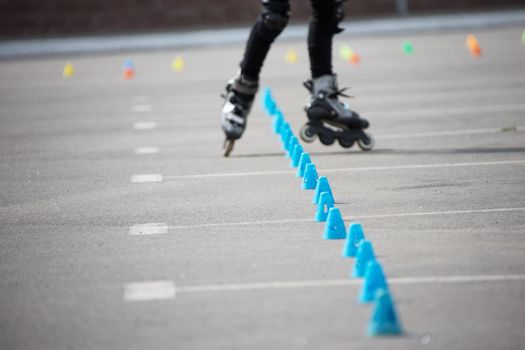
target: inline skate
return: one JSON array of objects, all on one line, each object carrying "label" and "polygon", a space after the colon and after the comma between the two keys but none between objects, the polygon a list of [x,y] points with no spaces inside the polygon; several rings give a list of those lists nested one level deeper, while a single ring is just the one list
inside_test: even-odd
[{"label": "inline skate", "polygon": [[349,107],[338,100],[339,96],[350,97],[343,93],[345,89],[339,90],[337,84],[337,80],[335,75],[325,75],[318,78],[306,81],[304,85],[311,94],[310,100],[305,107],[305,111],[308,117],[308,122],[300,129],[300,136],[303,141],[308,142],[312,142],[318,137],[321,143],[325,145],[332,145],[337,138],[340,145],[345,148],[351,148],[356,141],[359,147],[366,152],[374,148],[375,140],[372,135],[363,131],[368,128],[369,124],[368,120],[361,118],[358,113],[352,111]]},{"label": "inline skate", "polygon": [[240,74],[237,78],[230,79],[227,84],[225,93],[221,95],[224,99],[221,116],[221,124],[226,137],[223,147],[224,151],[224,156],[228,157],[233,149],[235,141],[241,137],[246,127],[247,121],[247,117],[251,109],[255,95],[258,89],[258,82],[250,80]]}]

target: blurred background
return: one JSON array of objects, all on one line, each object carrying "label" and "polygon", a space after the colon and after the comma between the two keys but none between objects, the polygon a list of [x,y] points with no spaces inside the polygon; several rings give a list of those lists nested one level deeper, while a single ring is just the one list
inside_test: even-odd
[{"label": "blurred background", "polygon": [[[260,0],[79,0],[0,0],[0,39],[69,36],[93,34],[115,34],[135,32],[185,30],[239,26],[243,26],[251,24],[260,11]],[[356,18],[377,17],[418,14],[483,11],[498,9],[508,9],[525,7],[524,0],[351,0],[346,3],[347,9],[347,19]],[[309,16],[309,0],[292,0],[292,22],[299,23],[305,22]]]}]

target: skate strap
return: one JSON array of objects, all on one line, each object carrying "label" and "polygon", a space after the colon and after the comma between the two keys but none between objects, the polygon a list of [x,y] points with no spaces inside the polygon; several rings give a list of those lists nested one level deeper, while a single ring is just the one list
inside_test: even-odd
[{"label": "skate strap", "polygon": [[255,82],[250,82],[250,85],[244,84],[243,83],[236,80],[233,85],[233,90],[234,90],[239,93],[247,95],[254,95],[257,93],[258,89],[258,84]]},{"label": "skate strap", "polygon": [[232,121],[240,125],[244,125],[245,123],[245,119],[241,117],[231,113],[229,115],[228,113],[227,119],[230,121]]}]

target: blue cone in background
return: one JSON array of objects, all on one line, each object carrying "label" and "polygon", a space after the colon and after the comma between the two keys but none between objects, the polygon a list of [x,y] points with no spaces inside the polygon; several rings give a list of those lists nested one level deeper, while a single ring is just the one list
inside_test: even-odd
[{"label": "blue cone in background", "polygon": [[289,140],[288,144],[286,148],[287,150],[287,154],[285,155],[289,158],[292,158],[293,148],[298,144],[298,140],[296,136],[291,136]]},{"label": "blue cone in background", "polygon": [[334,204],[332,196],[327,192],[323,192],[320,197],[320,201],[319,201],[315,217],[315,221],[319,222],[323,222],[327,220],[328,213],[330,209],[330,208],[334,207]]},{"label": "blue cone in background", "polygon": [[290,163],[290,166],[295,168],[298,167],[300,159],[300,157],[303,152],[303,148],[299,143],[297,144],[296,144],[292,152],[292,159]]},{"label": "blue cone in background", "polygon": [[379,289],[376,295],[376,299],[371,318],[368,325],[368,335],[373,337],[378,336],[385,336],[402,335],[402,329],[395,310],[394,304],[388,290],[384,289]]},{"label": "blue cone in background", "polygon": [[363,240],[360,244],[357,253],[355,262],[352,273],[352,277],[356,277],[359,278],[364,277],[368,263],[373,260],[375,260],[375,256],[371,242],[367,240]]},{"label": "blue cone in background", "polygon": [[281,127],[284,122],[284,117],[282,113],[283,112],[278,111],[273,121],[273,130],[275,134],[279,134]]},{"label": "blue cone in background", "polygon": [[278,110],[277,106],[271,94],[271,90],[267,87],[264,91],[264,106],[267,113],[270,117],[275,115]]},{"label": "blue cone in background", "polygon": [[328,182],[328,179],[324,176],[320,176],[317,184],[312,202],[313,204],[317,204],[319,201],[320,194],[323,192],[329,192],[332,196],[333,198],[333,193]]},{"label": "blue cone in background", "polygon": [[282,141],[282,149],[286,151],[288,151],[288,146],[291,138],[294,137],[293,133],[288,123],[287,122],[287,127],[284,134],[284,138]]},{"label": "blue cone in background", "polygon": [[368,303],[373,301],[376,296],[376,292],[381,289],[388,290],[387,284],[381,264],[376,260],[371,260],[368,264],[365,275],[361,290],[358,298],[358,302],[362,304]]},{"label": "blue cone in background", "polygon": [[311,163],[312,163],[311,160],[309,153],[305,152],[303,152],[300,157],[300,159],[297,172],[296,175],[297,177],[304,178],[304,174],[306,169],[306,166]]},{"label": "blue cone in background", "polygon": [[333,207],[329,209],[326,223],[324,233],[323,239],[328,240],[342,239],[346,238],[346,232],[345,225],[340,212],[339,208]]},{"label": "blue cone in background", "polygon": [[318,179],[318,176],[315,165],[313,163],[309,163],[306,167],[305,171],[302,185],[302,189],[308,190],[312,190],[316,187]]},{"label": "blue cone in background", "polygon": [[123,63],[122,68],[125,69],[134,69],[134,61],[130,59],[126,59]]},{"label": "blue cone in background", "polygon": [[362,227],[360,223],[354,222],[349,225],[347,238],[342,252],[342,257],[355,257],[357,254],[358,247],[361,242],[365,239]]},{"label": "blue cone in background", "polygon": [[281,141],[284,143],[287,135],[290,131],[290,129],[289,124],[285,121],[284,121],[281,127],[280,133],[281,137]]}]

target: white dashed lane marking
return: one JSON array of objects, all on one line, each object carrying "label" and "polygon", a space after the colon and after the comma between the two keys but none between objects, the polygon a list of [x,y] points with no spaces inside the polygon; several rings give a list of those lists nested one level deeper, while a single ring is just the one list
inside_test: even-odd
[{"label": "white dashed lane marking", "polygon": [[139,155],[150,155],[159,153],[159,148],[155,147],[146,146],[142,146],[140,147],[136,147],[134,150],[134,154]]},{"label": "white dashed lane marking", "polygon": [[131,107],[131,111],[134,113],[148,113],[152,111],[153,109],[152,105],[148,104],[136,104]]},{"label": "white dashed lane marking", "polygon": [[[317,288],[359,286],[363,283],[361,279],[337,279],[333,280],[280,281],[248,283],[219,284],[188,286],[175,287],[174,281],[156,281],[129,283],[125,285],[124,292],[124,300],[129,302],[134,301],[142,301],[174,299],[178,293],[203,293],[237,291],[248,291],[278,289],[307,288]],[[389,278],[388,283],[392,285],[438,284],[482,283],[509,282],[525,282],[525,275],[521,274],[504,274],[502,275],[467,275],[445,276],[398,277]]]},{"label": "white dashed lane marking", "polygon": [[[461,167],[491,166],[510,165],[518,165],[525,164],[525,160],[510,160],[508,161],[473,162],[459,163],[446,163],[401,165],[383,166],[361,167],[345,168],[319,169],[319,173],[355,172],[368,171],[393,170],[416,169],[442,168]],[[162,178],[165,180],[185,179],[200,178],[229,177],[259,176],[270,175],[283,175],[294,174],[297,172],[293,170],[291,171],[272,171],[250,172],[227,173],[207,174],[183,175],[167,175]]]},{"label": "white dashed lane marking", "polygon": [[133,125],[133,129],[138,131],[151,130],[155,129],[157,128],[157,124],[156,122],[148,121],[143,121],[141,122],[135,122]]},{"label": "white dashed lane marking", "polygon": [[129,283],[124,286],[124,300],[128,302],[144,301],[159,300],[174,299],[176,294],[175,286],[173,281],[149,281],[145,282],[139,282]]},{"label": "white dashed lane marking", "polygon": [[134,183],[151,183],[162,182],[163,178],[162,174],[138,174],[136,175],[132,175],[131,178],[131,182]]},{"label": "white dashed lane marking", "polygon": [[145,223],[147,224],[142,224],[134,225],[129,228],[129,234],[132,235],[145,235],[166,234],[168,231],[168,225],[165,223]]},{"label": "white dashed lane marking", "polygon": [[[235,226],[270,225],[280,224],[299,223],[314,222],[313,218],[302,218],[298,219],[266,220],[235,222],[224,222],[203,224],[187,225],[151,224],[146,224],[131,226],[129,231],[131,235],[156,234],[167,233],[168,230],[182,230],[204,228]],[[499,208],[475,209],[448,211],[421,212],[401,213],[392,213],[373,215],[364,215],[346,216],[342,219],[346,221],[353,221],[359,219],[374,219],[387,218],[428,216],[451,215],[485,214],[494,213],[500,213],[525,211],[525,207],[516,207],[514,208]],[[141,230],[145,230],[143,234]]]}]

